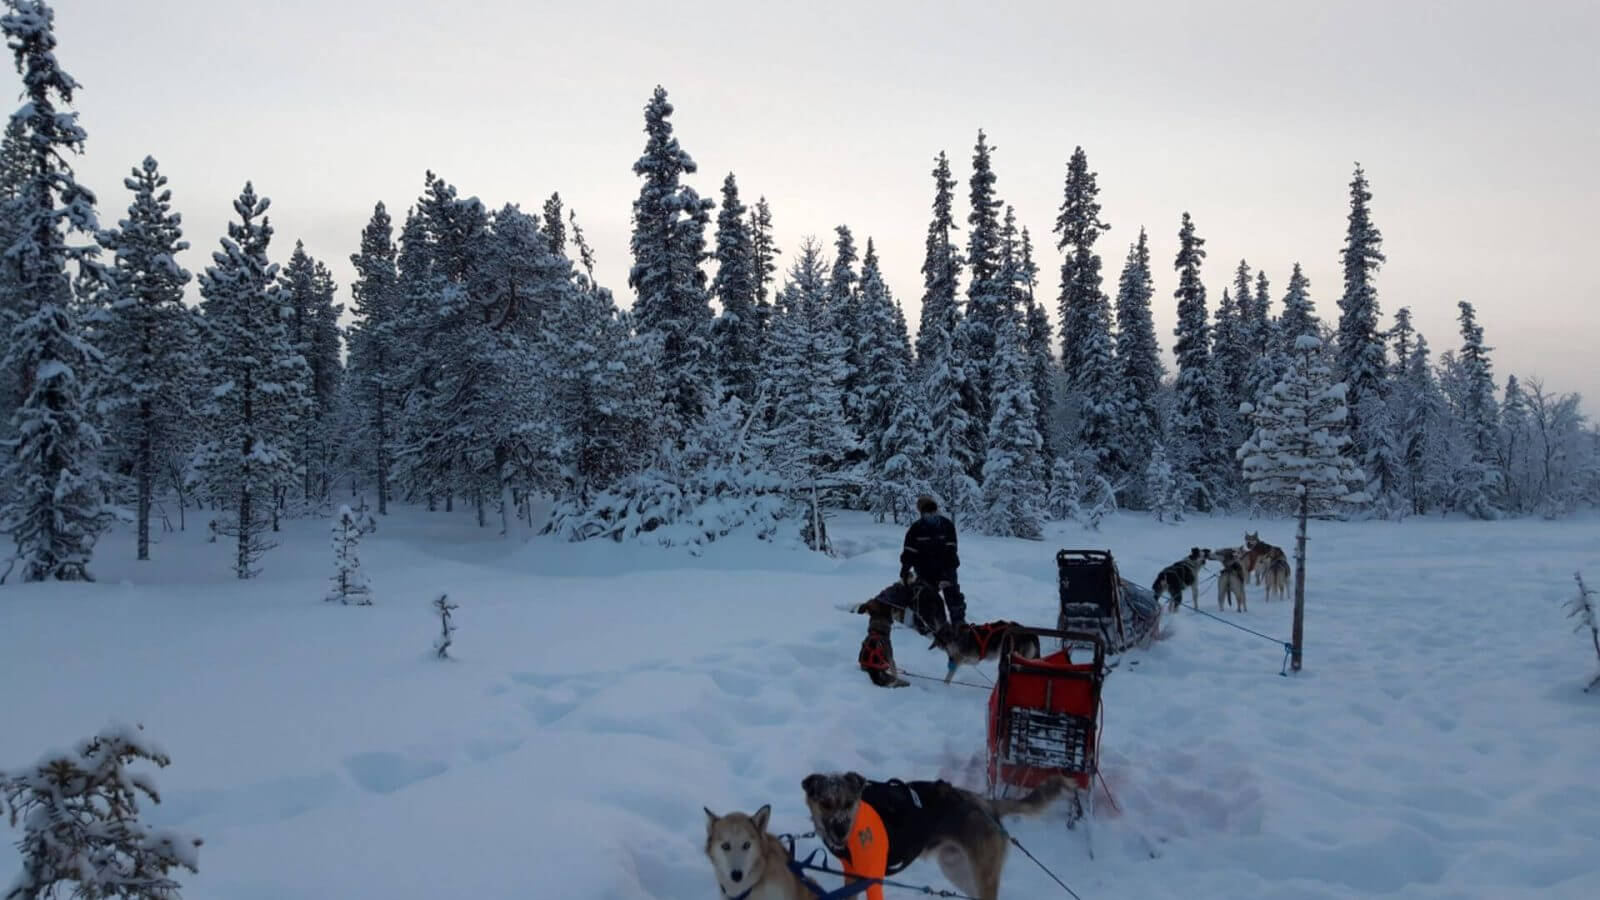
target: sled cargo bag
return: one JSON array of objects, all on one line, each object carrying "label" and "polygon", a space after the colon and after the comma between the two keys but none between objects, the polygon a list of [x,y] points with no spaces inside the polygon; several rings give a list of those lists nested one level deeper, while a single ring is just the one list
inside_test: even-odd
[{"label": "sled cargo bag", "polygon": [[[1029,790],[1057,774],[1067,775],[1080,789],[1087,789],[1098,767],[1098,741],[1101,712],[1101,691],[1105,676],[1105,644],[1097,635],[1042,629],[1021,629],[1042,638],[1060,638],[1064,648],[1035,661],[1013,654],[1000,660],[997,682],[991,692],[988,710],[988,777],[991,795],[1000,795],[1008,789]],[[1090,659],[1075,663],[1070,656],[1075,649]]]}]

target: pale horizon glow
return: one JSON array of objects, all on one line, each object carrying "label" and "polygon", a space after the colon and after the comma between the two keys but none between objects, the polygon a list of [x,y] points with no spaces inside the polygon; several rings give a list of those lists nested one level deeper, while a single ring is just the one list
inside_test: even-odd
[{"label": "pale horizon glow", "polygon": [[74,106],[90,138],[76,171],[97,194],[102,228],[124,216],[129,197],[120,180],[148,153],[160,161],[192,248],[179,261],[197,275],[208,265],[246,179],[272,201],[273,261],[286,262],[297,238],[335,273],[346,306],[360,232],[381,199],[399,228],[429,169],[494,209],[510,201],[533,213],[558,190],[597,250],[599,279],[627,306],[629,216],[640,182],[630,171],[644,144],[642,109],[658,82],[669,90],[676,136],[701,168],[686,181],[713,200],[731,170],[747,205],[767,196],[785,269],[805,234],[832,246],[834,226],[849,224],[860,246],[874,238],[888,282],[915,333],[935,154],[950,154],[964,223],[971,150],[980,127],[996,148],[997,192],[1032,232],[1041,271],[1038,294],[1054,315],[1061,257],[1051,232],[1068,157],[1081,144],[1098,175],[1108,232],[1098,246],[1108,295],[1141,225],[1150,232],[1158,335],[1170,355],[1175,315],[1173,257],[1181,213],[1190,211],[1208,252],[1204,273],[1212,313],[1240,258],[1269,273],[1276,312],[1293,262],[1303,263],[1320,316],[1336,320],[1349,179],[1358,160],[1367,170],[1388,262],[1377,276],[1384,326],[1406,305],[1437,356],[1459,346],[1456,301],[1472,301],[1492,349],[1495,379],[1542,377],[1550,390],[1583,392],[1587,410],[1600,409],[1600,375],[1590,345],[1600,333],[1600,280],[1592,266],[1600,172],[1591,161],[1600,137],[1595,101],[1600,5],[1586,2],[1320,3],[1249,2],[1112,4],[875,2],[669,4],[279,0],[271,2],[56,0],[59,61],[82,85]]}]

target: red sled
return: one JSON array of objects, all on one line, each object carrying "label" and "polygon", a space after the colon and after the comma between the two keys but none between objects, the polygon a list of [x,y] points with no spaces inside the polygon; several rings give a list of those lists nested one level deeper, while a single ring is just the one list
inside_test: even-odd
[{"label": "red sled", "polygon": [[1093,780],[1098,773],[1100,727],[1102,719],[1101,691],[1107,673],[1105,642],[1095,634],[1046,629],[1020,628],[1012,632],[1031,635],[1059,639],[1063,648],[1041,659],[1028,659],[1012,653],[999,659],[997,680],[990,696],[988,714],[988,784],[991,797],[1024,793],[1056,775],[1065,775],[1077,788],[1072,822],[1093,814]]}]

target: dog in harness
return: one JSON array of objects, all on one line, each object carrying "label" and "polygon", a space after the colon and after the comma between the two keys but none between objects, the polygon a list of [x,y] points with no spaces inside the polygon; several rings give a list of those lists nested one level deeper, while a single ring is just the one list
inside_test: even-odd
[{"label": "dog in harness", "polygon": [[928,649],[943,649],[949,658],[945,680],[948,684],[961,664],[975,665],[984,660],[1014,652],[1028,659],[1037,659],[1041,656],[1038,636],[1030,634],[1014,635],[1013,630],[1022,627],[1017,623],[1006,619],[984,624],[953,626],[938,630]]},{"label": "dog in harness", "polygon": [[[1037,815],[1068,787],[1065,776],[1053,777],[1023,798],[992,800],[942,781],[872,782],[856,772],[830,774],[813,773],[801,781],[816,834],[843,865],[847,882],[886,878],[925,856],[935,856],[944,875],[962,892],[982,900],[995,900],[1010,841],[999,819],[1012,814]],[[874,883],[864,891],[867,900],[883,900],[882,885]]]},{"label": "dog in harness", "polygon": [[870,619],[867,634],[861,645],[858,660],[859,667],[867,672],[872,683],[881,687],[907,687],[910,683],[899,677],[894,661],[892,643],[890,637],[891,623],[886,619]]}]

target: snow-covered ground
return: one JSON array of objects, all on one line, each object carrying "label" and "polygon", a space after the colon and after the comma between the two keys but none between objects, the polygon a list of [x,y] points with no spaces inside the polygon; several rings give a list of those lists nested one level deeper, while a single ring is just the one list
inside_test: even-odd
[{"label": "snow-covered ground", "polygon": [[[703,853],[704,813],[772,805],[775,831],[808,831],[799,781],[810,771],[852,768],[872,777],[943,778],[981,789],[985,694],[921,680],[894,692],[873,687],[854,664],[865,621],[836,607],[869,596],[894,578],[900,529],[846,516],[830,527],[846,556],[837,560],[740,540],[713,547],[703,558],[634,547],[502,541],[469,517],[408,511],[389,517],[361,547],[378,605],[363,609],[322,603],[332,565],[325,522],[293,522],[253,583],[231,579],[228,546],[206,544],[203,529],[163,537],[152,563],[134,563],[128,535],[111,536],[96,560],[100,584],[0,588],[0,767],[23,765],[114,720],[139,721],[174,760],[155,777],[165,796],[147,817],[203,836],[200,875],[183,877],[185,898],[713,898],[718,892]],[[1581,693],[1595,662],[1561,610],[1579,566],[1600,582],[1600,522],[1567,522],[1314,524],[1303,673],[1283,679],[1279,646],[1184,611],[1151,650],[1133,654],[1107,681],[1103,772],[1122,812],[1100,798],[1094,861],[1059,813],[1014,823],[1015,835],[1087,900],[1102,898],[1600,898],[1600,697]],[[1200,518],[1172,527],[1128,515],[1091,534],[1069,525],[1037,543],[964,536],[961,556],[971,618],[1054,622],[1053,551],[1062,546],[1111,548],[1127,576],[1143,583],[1190,547],[1238,544],[1246,527],[1288,546],[1289,523]],[[459,605],[453,662],[433,659],[431,600],[446,590]],[[1007,897],[1055,897],[1059,889],[1015,851],[1004,880]],[[1270,635],[1288,635],[1289,604],[1267,604],[1253,585],[1248,614],[1223,614]],[[908,670],[941,675],[942,658],[909,632],[896,630],[896,657]],[[14,834],[0,826],[0,880],[15,871]],[[947,888],[933,864],[917,863],[902,878]]]}]

